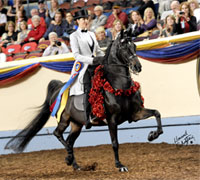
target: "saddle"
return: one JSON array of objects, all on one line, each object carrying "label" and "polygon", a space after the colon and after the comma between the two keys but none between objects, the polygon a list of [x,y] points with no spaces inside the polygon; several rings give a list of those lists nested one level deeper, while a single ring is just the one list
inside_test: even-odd
[{"label": "saddle", "polygon": [[84,111],[84,103],[83,99],[84,95],[82,94],[83,95],[78,95],[74,96],[74,104],[75,108],[79,110],[80,111]]},{"label": "saddle", "polygon": [[[84,112],[84,94],[80,95],[78,95],[74,96],[74,107],[78,110]],[[88,117],[90,118],[90,122],[93,124],[97,124],[95,125],[99,124],[99,120],[94,120],[90,117],[92,116]],[[106,124],[107,124],[107,120],[105,119],[102,121]]]}]

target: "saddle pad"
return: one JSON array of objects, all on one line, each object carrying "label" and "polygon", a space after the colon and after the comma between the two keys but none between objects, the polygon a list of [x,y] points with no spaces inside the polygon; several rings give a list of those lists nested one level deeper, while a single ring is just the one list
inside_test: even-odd
[{"label": "saddle pad", "polygon": [[75,108],[79,110],[80,111],[84,111],[83,98],[84,95],[82,94],[83,95],[78,95],[74,96],[74,104]]}]

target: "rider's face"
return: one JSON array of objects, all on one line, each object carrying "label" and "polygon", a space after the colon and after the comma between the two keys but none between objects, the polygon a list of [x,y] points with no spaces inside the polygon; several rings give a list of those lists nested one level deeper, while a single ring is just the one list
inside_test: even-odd
[{"label": "rider's face", "polygon": [[88,22],[88,18],[81,18],[77,20],[77,21],[79,28],[84,29],[88,28],[87,27]]}]

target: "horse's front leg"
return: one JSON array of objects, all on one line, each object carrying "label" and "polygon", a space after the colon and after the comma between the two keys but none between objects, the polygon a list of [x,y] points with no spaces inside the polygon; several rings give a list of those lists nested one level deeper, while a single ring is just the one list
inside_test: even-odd
[{"label": "horse's front leg", "polygon": [[115,165],[118,169],[119,167],[119,171],[122,172],[128,171],[128,168],[121,164],[121,162],[119,160],[119,155],[118,151],[119,147],[118,139],[117,130],[117,123],[116,125],[117,120],[116,122],[117,115],[112,115],[112,116],[109,122],[108,123],[109,131],[112,143],[113,151],[114,149]]},{"label": "horse's front leg", "polygon": [[137,122],[135,121],[146,119],[153,116],[156,118],[157,124],[157,130],[155,131],[151,131],[148,136],[148,140],[151,141],[159,137],[163,132],[161,120],[161,116],[159,112],[159,111],[151,109],[142,108],[141,110],[136,113],[132,115],[132,120],[130,121],[134,121]]}]

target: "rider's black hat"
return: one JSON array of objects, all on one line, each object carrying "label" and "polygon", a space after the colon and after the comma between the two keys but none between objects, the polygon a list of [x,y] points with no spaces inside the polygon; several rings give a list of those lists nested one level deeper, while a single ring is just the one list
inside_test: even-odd
[{"label": "rider's black hat", "polygon": [[75,12],[74,16],[74,20],[76,20],[82,18],[88,18],[89,15],[87,10],[83,9],[82,10]]},{"label": "rider's black hat", "polygon": [[38,0],[38,4],[41,3],[43,4],[45,0]]}]

